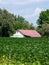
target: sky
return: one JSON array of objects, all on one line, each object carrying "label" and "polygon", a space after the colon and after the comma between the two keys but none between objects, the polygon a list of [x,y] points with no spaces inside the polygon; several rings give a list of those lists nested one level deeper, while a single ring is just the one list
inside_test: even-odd
[{"label": "sky", "polygon": [[29,23],[33,23],[34,26],[37,26],[37,22],[36,24],[38,17],[39,19],[39,16],[40,12],[45,10],[48,9],[49,9],[49,0],[0,0],[0,7],[1,9],[5,9],[11,13],[17,15],[23,16],[28,22],[29,20]]}]

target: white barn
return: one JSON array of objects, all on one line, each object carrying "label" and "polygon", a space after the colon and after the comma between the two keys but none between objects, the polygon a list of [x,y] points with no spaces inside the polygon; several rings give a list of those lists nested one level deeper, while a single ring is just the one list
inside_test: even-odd
[{"label": "white barn", "polygon": [[25,36],[23,35],[18,31],[17,30],[15,34],[12,34],[14,35],[9,37],[14,37],[23,38]]},{"label": "white barn", "polygon": [[17,30],[15,34],[12,34],[14,35],[10,37],[16,37],[20,38],[27,37],[41,37],[41,35],[35,30],[18,30],[18,32]]}]

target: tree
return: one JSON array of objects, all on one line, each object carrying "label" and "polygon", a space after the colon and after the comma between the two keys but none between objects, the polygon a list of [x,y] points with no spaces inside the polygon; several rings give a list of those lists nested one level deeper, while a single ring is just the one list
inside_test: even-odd
[{"label": "tree", "polygon": [[49,34],[49,10],[45,10],[47,11],[42,11],[40,14],[39,19],[37,20],[38,28],[37,26],[38,33],[39,31],[42,35],[43,36],[47,36],[48,38]]},{"label": "tree", "polygon": [[12,17],[12,13],[11,15],[8,11],[4,10],[1,10],[0,8],[0,36],[4,37],[8,37],[15,32],[15,30],[13,26],[14,20],[13,15]]},{"label": "tree", "polygon": [[4,37],[8,37],[15,33],[17,29],[33,29],[33,27],[26,19],[25,21],[25,17],[24,19],[23,17],[18,15],[17,17],[16,15],[9,13],[7,10],[3,9],[5,10],[0,9],[0,36]]},{"label": "tree", "polygon": [[49,37],[49,24],[47,23],[46,23],[42,25],[42,29],[44,33],[44,37],[45,36]]},{"label": "tree", "polygon": [[37,19],[37,24],[40,26],[42,26],[42,24],[47,23],[49,24],[49,10],[45,10],[47,11],[42,11],[40,14],[38,21]]},{"label": "tree", "polygon": [[34,29],[34,27],[26,20],[24,19],[26,18],[22,18],[24,17],[17,15],[19,16],[14,16],[15,20],[14,27],[16,30],[19,29]]},{"label": "tree", "polygon": [[4,37],[8,37],[12,35],[13,33],[14,35],[15,30],[14,29],[12,24],[11,26],[11,24],[7,22],[3,22],[2,25],[2,34],[1,32],[3,38]]}]

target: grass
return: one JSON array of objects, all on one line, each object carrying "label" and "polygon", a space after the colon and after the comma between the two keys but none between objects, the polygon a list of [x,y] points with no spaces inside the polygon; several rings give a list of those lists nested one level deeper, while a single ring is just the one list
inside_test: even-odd
[{"label": "grass", "polygon": [[0,65],[49,65],[49,38],[0,38]]}]

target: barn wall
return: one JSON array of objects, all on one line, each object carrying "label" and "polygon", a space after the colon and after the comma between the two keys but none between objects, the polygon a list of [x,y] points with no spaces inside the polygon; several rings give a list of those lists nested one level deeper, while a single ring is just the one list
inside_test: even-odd
[{"label": "barn wall", "polygon": [[14,35],[10,37],[16,37],[23,38],[25,36],[18,31],[14,34],[12,34]]}]

